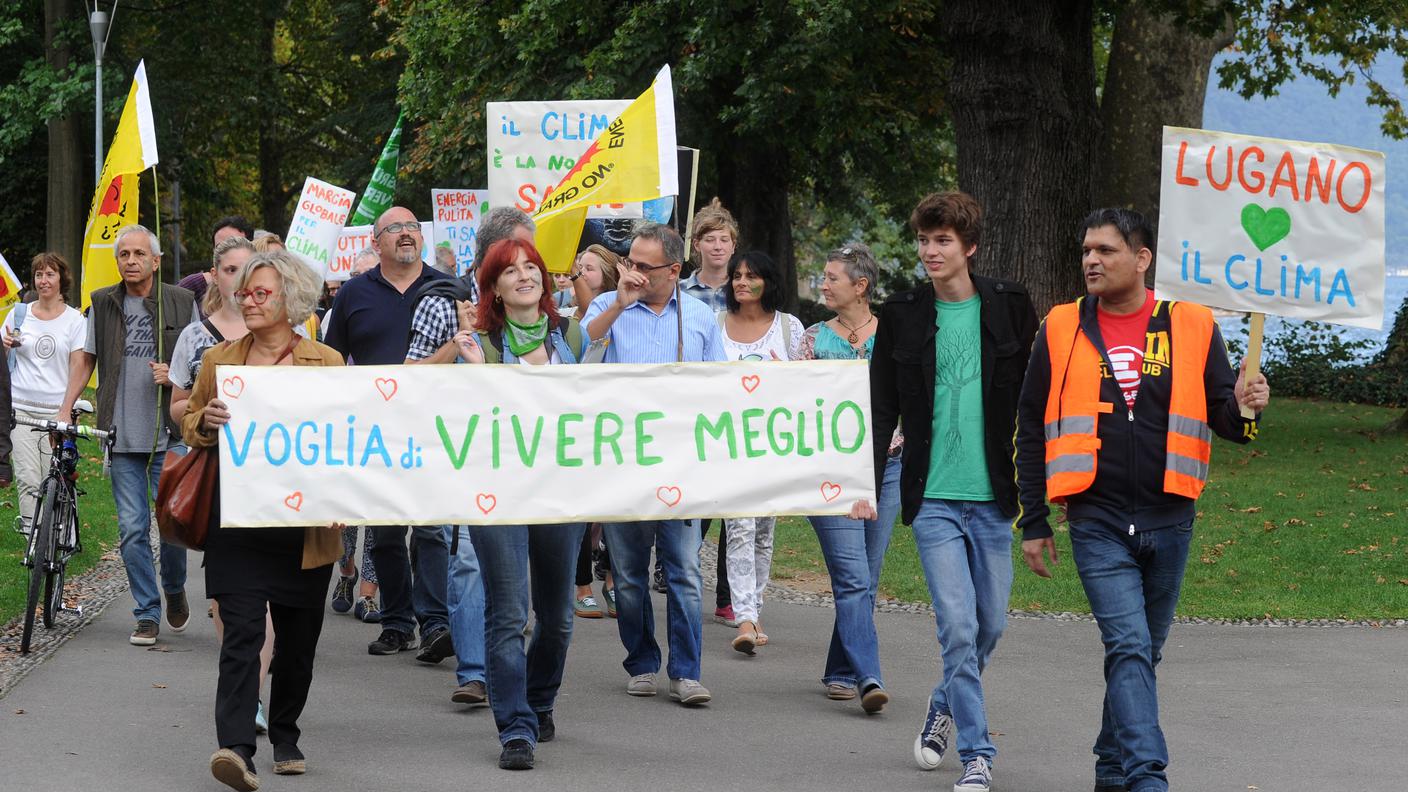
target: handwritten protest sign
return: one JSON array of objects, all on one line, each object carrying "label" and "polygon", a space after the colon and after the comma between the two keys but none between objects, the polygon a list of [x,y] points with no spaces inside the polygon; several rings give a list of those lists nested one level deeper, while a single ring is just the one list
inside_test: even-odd
[{"label": "handwritten protest sign", "polygon": [[[490,102],[486,107],[489,187],[490,207],[513,206],[532,214],[593,143],[632,101],[628,99],[612,100],[537,101],[529,102]],[[607,205],[590,209],[587,217],[642,217],[641,203]]]},{"label": "handwritten protest sign", "polygon": [[20,301],[22,295],[23,287],[19,279],[2,254],[0,254],[0,310]]},{"label": "handwritten protest sign", "polygon": [[[220,366],[218,390],[233,416],[220,433],[221,519],[226,526],[319,525],[339,521],[355,524],[508,524],[730,516],[844,514],[859,497],[875,501],[868,376],[865,361],[809,361],[805,362],[645,364],[557,366],[468,365],[319,368]],[[476,395],[473,399],[444,398],[455,393]]]},{"label": "handwritten protest sign", "polygon": [[473,267],[474,261],[478,226],[483,214],[488,210],[488,191],[481,189],[432,189],[432,202],[435,230],[433,246],[438,247],[446,243],[456,255],[456,274],[460,276]]},{"label": "handwritten protest sign", "polygon": [[311,267],[322,277],[327,277],[340,233],[350,214],[355,193],[311,177],[307,177],[285,243],[288,249]]},{"label": "handwritten protest sign", "polygon": [[1385,273],[1385,161],[1382,153],[1334,145],[1254,137],[1201,130],[1164,127],[1156,291],[1161,298],[1185,300],[1220,308],[1380,329],[1383,321]]},{"label": "handwritten protest sign", "polygon": [[[373,225],[345,226],[340,232],[326,278],[331,281],[345,281],[351,276],[353,263],[358,253],[371,246]],[[422,262],[428,265],[433,264],[433,251],[430,243],[431,235],[435,233],[435,224],[427,222],[421,222],[422,234],[425,240],[422,250]]]}]

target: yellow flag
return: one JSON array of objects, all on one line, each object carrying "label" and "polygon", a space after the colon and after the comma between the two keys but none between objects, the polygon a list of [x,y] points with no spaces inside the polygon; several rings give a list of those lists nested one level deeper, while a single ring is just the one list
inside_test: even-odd
[{"label": "yellow flag", "polygon": [[0,309],[8,307],[18,302],[22,295],[22,286],[19,279],[2,254],[0,254]]},{"label": "yellow flag", "polygon": [[104,167],[91,206],[84,239],[81,288],[83,309],[90,305],[92,291],[115,284],[119,280],[113,247],[116,233],[121,228],[138,222],[138,175],[158,162],[155,132],[144,62],[139,62],[131,88],[105,161]]},{"label": "yellow flag", "polygon": [[546,195],[535,213],[537,246],[551,272],[567,272],[571,267],[588,207],[598,204],[642,201],[678,194],[675,122],[671,73],[667,65],[660,70],[650,88],[633,101],[577,161],[571,171]]}]

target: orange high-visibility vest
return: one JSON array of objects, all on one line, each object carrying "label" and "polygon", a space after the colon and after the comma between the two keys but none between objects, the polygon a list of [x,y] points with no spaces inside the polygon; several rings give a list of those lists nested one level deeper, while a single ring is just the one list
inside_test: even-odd
[{"label": "orange high-visibility vest", "polygon": [[[1100,442],[1097,430],[1098,415],[1113,412],[1114,404],[1100,401],[1102,355],[1080,330],[1080,300],[1053,308],[1044,321],[1051,373],[1045,419],[1047,496],[1053,503],[1088,489],[1095,480]],[[1163,491],[1196,499],[1206,483],[1211,453],[1211,431],[1207,423],[1204,371],[1214,323],[1211,311],[1200,305],[1175,302],[1156,305],[1155,313],[1165,304],[1170,309],[1171,384]]]}]

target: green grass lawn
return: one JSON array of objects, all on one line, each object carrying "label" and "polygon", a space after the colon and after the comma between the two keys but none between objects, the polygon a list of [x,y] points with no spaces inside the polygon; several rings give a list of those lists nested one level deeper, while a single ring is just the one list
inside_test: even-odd
[{"label": "green grass lawn", "polygon": [[[110,481],[101,476],[101,452],[95,441],[79,440],[79,446],[82,457],[78,487],[86,493],[79,501],[83,552],[72,559],[67,567],[70,579],[93,566],[106,550],[117,542],[118,532],[115,506],[112,498]],[[20,615],[26,603],[29,570],[21,565],[26,539],[12,529],[18,512],[16,487],[12,486],[0,493],[0,578],[0,626]],[[92,400],[91,391],[87,397]]]},{"label": "green grass lawn", "polygon": [[[1274,402],[1262,424],[1260,438],[1247,446],[1216,441],[1209,484],[1202,496],[1179,611],[1180,615],[1225,618],[1336,618],[1378,620],[1408,618],[1408,439],[1379,432],[1400,410],[1284,399]],[[1028,572],[1014,540],[1015,579],[1010,605],[1016,609],[1089,612],[1071,557],[1069,539],[1062,525],[1056,528],[1062,561],[1049,581]],[[774,577],[812,579],[826,574],[814,534],[804,519],[779,520]],[[906,601],[931,601],[909,529],[897,524],[881,579],[882,594]]]}]

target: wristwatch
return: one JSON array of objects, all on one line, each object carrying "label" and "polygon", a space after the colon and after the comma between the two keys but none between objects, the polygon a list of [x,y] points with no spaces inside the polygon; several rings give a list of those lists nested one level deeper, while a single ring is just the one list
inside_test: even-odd
[{"label": "wristwatch", "polygon": [[575,282],[581,275],[580,271],[579,273],[574,273],[569,275],[569,280]]}]

